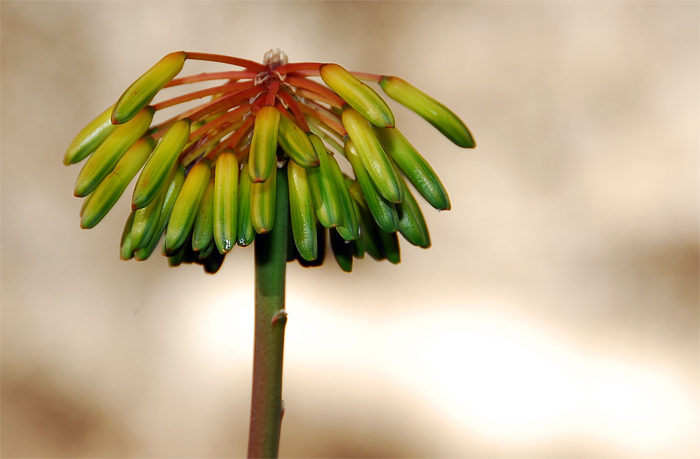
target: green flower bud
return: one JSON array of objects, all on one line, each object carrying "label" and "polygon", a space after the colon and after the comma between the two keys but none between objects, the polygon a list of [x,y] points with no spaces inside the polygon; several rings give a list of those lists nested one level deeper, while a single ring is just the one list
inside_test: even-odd
[{"label": "green flower bud", "polygon": [[175,52],[165,56],[156,64],[132,84],[124,93],[120,98],[115,105],[111,117],[112,124],[121,124],[127,122],[132,118],[141,110],[148,105],[157,93],[180,72],[184,65],[186,54],[185,52]]},{"label": "green flower bud", "polygon": [[442,104],[400,78],[392,76],[384,76],[379,84],[387,95],[416,113],[431,124],[450,140],[457,145],[464,148],[474,148],[476,144],[471,133],[464,123],[450,110]]},{"label": "green flower bud", "polygon": [[320,70],[320,74],[323,81],[352,107],[371,123],[380,127],[393,127],[395,124],[393,113],[384,100],[371,88],[348,72],[340,66],[336,64],[324,64]]}]

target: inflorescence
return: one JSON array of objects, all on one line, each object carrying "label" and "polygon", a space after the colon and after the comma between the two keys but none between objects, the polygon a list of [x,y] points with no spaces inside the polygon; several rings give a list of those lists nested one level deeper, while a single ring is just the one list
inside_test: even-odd
[{"label": "inflorescence", "polygon": [[[406,180],[437,210],[451,209],[448,194],[431,166],[411,145],[395,126],[394,116],[388,105],[365,81],[378,83],[386,95],[420,115],[460,148],[475,148],[474,138],[461,120],[451,110],[398,77],[348,71],[336,64],[310,63],[288,63],[284,52],[270,50],[262,64],[239,58],[203,53],[177,52],[167,55],[130,86],[117,102],[88,124],[70,144],[63,159],[66,166],[87,159],[75,184],[75,196],[86,198],[80,213],[82,228],[92,228],[102,220],[140,170],[120,246],[120,258],[145,260],[152,254],[164,234],[163,251],[171,266],[194,262],[202,264],[207,272],[215,273],[233,246],[249,246],[257,235],[273,229],[277,168],[287,172],[292,229],[289,260],[296,258],[303,266],[318,266],[324,260],[327,233],[337,262],[344,271],[352,271],[352,258],[370,257],[395,263],[400,261],[397,231],[412,245],[427,248],[431,244],[425,220]],[[244,69],[176,78],[187,59],[220,62]],[[152,104],[155,95],[165,88],[212,80],[226,80],[223,85],[196,91]],[[203,98],[206,102],[152,126],[155,111]],[[355,177],[343,174],[334,153],[346,157]],[[313,79],[320,76],[324,85]]]}]

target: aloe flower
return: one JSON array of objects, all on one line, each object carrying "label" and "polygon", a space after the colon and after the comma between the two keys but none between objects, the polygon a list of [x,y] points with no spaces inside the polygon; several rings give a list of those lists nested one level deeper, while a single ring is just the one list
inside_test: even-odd
[{"label": "aloe flower", "polygon": [[[282,350],[286,314],[284,310],[284,264],[296,258],[303,266],[317,266],[323,263],[327,238],[340,269],[351,272],[353,258],[363,258],[365,253],[377,260],[400,261],[398,234],[411,244],[425,248],[431,246],[426,222],[408,183],[435,209],[450,210],[449,196],[434,170],[397,128],[392,111],[382,97],[365,82],[377,83],[385,94],[421,116],[458,147],[475,148],[471,132],[452,111],[399,77],[348,71],[334,63],[288,63],[285,53],[271,49],[260,63],[234,57],[204,53],[174,52],[164,57],[126,90],[116,103],[95,118],[73,139],[64,156],[65,165],[86,161],[76,180],[75,196],[85,198],[80,214],[82,228],[92,228],[106,216],[139,171],[120,245],[121,259],[147,260],[163,239],[162,251],[171,266],[195,262],[203,265],[206,272],[216,273],[234,246],[248,246],[256,239],[256,334],[253,402],[249,456],[276,456],[279,438]],[[237,69],[176,78],[187,60],[202,60],[234,65]],[[152,103],[157,94],[166,88],[218,79],[224,84]],[[200,99],[201,103],[171,118],[152,123],[160,110]],[[338,162],[346,162],[354,176],[344,175]]]}]

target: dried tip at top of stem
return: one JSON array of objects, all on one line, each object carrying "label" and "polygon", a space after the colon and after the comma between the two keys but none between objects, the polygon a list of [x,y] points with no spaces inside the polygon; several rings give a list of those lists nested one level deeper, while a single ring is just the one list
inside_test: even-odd
[{"label": "dried tip at top of stem", "polygon": [[264,56],[263,65],[270,67],[276,67],[282,65],[288,64],[288,58],[285,52],[278,48],[274,48],[269,50]]}]

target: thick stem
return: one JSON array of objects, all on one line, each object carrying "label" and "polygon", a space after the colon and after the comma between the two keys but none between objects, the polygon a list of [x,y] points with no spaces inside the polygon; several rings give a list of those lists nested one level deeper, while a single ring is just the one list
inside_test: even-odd
[{"label": "thick stem", "polygon": [[287,319],[285,309],[285,272],[287,257],[287,238],[289,205],[286,168],[277,170],[277,179],[274,226],[270,233],[257,235],[255,242],[255,268],[256,278],[254,368],[253,373],[252,401],[248,453],[248,458],[274,458],[278,456],[281,422],[284,411],[281,400],[284,334]]}]

